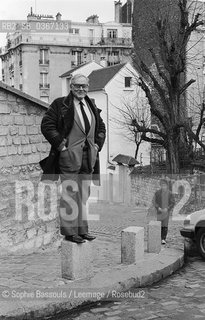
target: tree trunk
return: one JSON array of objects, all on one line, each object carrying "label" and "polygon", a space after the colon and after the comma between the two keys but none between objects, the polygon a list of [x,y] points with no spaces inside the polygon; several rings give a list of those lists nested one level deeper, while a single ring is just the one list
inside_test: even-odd
[{"label": "tree trunk", "polygon": [[173,142],[173,138],[168,140],[167,151],[169,166],[169,173],[171,174],[175,174],[179,173],[180,169],[179,158],[179,153],[178,142],[177,144],[174,140]]},{"label": "tree trunk", "polygon": [[137,159],[139,149],[140,143],[136,143],[135,155],[135,159]]}]

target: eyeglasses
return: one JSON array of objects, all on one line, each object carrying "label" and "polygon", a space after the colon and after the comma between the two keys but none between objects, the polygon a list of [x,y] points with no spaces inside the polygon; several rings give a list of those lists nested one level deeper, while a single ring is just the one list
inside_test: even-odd
[{"label": "eyeglasses", "polygon": [[74,88],[79,89],[82,87],[82,89],[87,89],[88,88],[88,84],[73,84]]}]

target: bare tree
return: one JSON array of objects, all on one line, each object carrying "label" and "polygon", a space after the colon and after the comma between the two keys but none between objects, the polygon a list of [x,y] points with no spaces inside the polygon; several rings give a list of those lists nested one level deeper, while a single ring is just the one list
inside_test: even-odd
[{"label": "bare tree", "polygon": [[137,118],[137,122],[144,126],[146,129],[150,128],[151,124],[150,112],[148,102],[144,94],[142,95],[142,90],[138,84],[139,79],[133,74],[133,78],[135,82],[135,94],[131,96],[124,97],[121,101],[121,106],[113,105],[118,111],[119,116],[110,120],[119,126],[124,132],[124,136],[130,141],[134,142],[136,147],[134,154],[135,159],[137,159],[140,145],[144,142],[143,138],[144,132],[140,132],[134,125],[133,127],[133,123]]},{"label": "bare tree", "polygon": [[[139,84],[145,93],[149,102],[152,119],[159,124],[160,130],[154,130],[150,127],[148,128],[136,118],[132,119],[133,130],[141,133],[141,138],[145,141],[157,143],[166,149],[169,163],[169,169],[171,173],[178,173],[180,170],[180,149],[191,155],[192,150],[193,140],[205,150],[205,146],[200,138],[200,134],[204,120],[205,102],[200,105],[200,109],[197,128],[195,125],[195,130],[188,114],[186,104],[186,92],[190,85],[195,82],[195,78],[187,79],[186,75],[187,67],[187,45],[191,35],[199,26],[204,25],[199,12],[189,6],[187,0],[175,0],[175,15],[171,15],[173,8],[168,0],[158,1],[165,6],[162,11],[155,12],[155,19],[153,19],[155,27],[155,39],[148,39],[146,44],[143,50],[148,52],[149,58],[147,61],[139,52],[138,34],[139,36],[138,21],[139,5],[146,2],[151,3],[149,0],[135,0],[133,19],[133,36],[135,51],[134,49],[133,61],[135,66],[140,72],[141,76],[139,80]],[[155,138],[150,137],[149,133],[154,133]],[[149,60],[151,63],[146,62]]]}]

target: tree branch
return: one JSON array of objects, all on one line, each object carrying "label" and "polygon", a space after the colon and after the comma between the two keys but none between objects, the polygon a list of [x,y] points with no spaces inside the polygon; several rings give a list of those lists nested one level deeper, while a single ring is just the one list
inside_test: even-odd
[{"label": "tree branch", "polygon": [[202,103],[202,107],[200,111],[200,120],[196,131],[196,135],[199,139],[199,136],[202,126],[204,122],[203,118],[205,110],[205,102],[203,101]]},{"label": "tree branch", "polygon": [[151,48],[148,50],[150,51],[156,66],[159,74],[160,76],[164,81],[166,85],[168,90],[169,90],[170,93],[171,90],[171,84],[167,77],[165,73],[162,69],[162,67],[159,62],[157,57],[153,49]]},{"label": "tree branch", "polygon": [[138,132],[147,133],[152,133],[158,135],[164,139],[168,138],[167,137],[167,135],[163,133],[162,132],[155,129],[150,128],[146,128],[146,127],[142,125],[143,126],[139,125],[139,124],[136,119],[133,119],[132,123],[131,125],[135,127],[136,127]]},{"label": "tree branch", "polygon": [[142,139],[147,142],[158,144],[164,147],[165,149],[166,147],[166,141],[154,138],[147,137],[145,132],[142,136]]},{"label": "tree branch", "polygon": [[161,123],[165,130],[166,130],[167,125],[168,121],[167,116],[162,114],[156,107],[155,104],[155,102],[151,93],[150,89],[143,79],[140,76],[139,81],[139,85],[144,91],[148,100],[150,105],[150,109],[152,114],[157,117],[157,118]]},{"label": "tree branch", "polygon": [[143,70],[150,78],[153,82],[154,86],[159,94],[164,105],[170,105],[170,101],[166,98],[165,91],[160,85],[159,83],[153,74],[147,66],[142,60],[141,62],[141,66]]},{"label": "tree branch", "polygon": [[205,150],[205,144],[202,143],[197,135],[195,134],[187,123],[181,123],[177,125],[179,126],[177,127],[184,127],[190,138],[192,139],[198,144]]},{"label": "tree branch", "polygon": [[193,83],[197,81],[193,79],[191,79],[180,89],[179,93],[180,95]]}]

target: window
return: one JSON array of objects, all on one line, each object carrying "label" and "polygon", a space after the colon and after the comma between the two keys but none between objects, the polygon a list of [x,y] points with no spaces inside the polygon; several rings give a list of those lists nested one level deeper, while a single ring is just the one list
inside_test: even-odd
[{"label": "window", "polygon": [[69,33],[74,34],[79,34],[79,29],[71,28],[69,28]]},{"label": "window", "polygon": [[120,55],[119,51],[115,50],[111,50],[110,52],[110,50],[107,52],[108,56],[108,66],[110,66],[115,65],[120,63]]},{"label": "window", "polygon": [[111,39],[117,38],[117,29],[107,29],[107,37]]},{"label": "window", "polygon": [[40,49],[40,59],[39,63],[42,64],[48,64],[49,63],[48,56],[48,49]]},{"label": "window", "polygon": [[13,75],[10,79],[11,86],[14,87],[14,77]]},{"label": "window", "polygon": [[94,29],[89,29],[89,37],[90,45],[93,45],[94,43]]},{"label": "window", "polygon": [[48,79],[48,74],[46,73],[40,73],[40,88],[49,88]]},{"label": "window", "polygon": [[113,61],[107,61],[107,66],[111,66],[116,65],[120,63],[120,61],[116,61],[112,62]]},{"label": "window", "polygon": [[126,88],[130,88],[131,86],[131,81],[132,77],[125,77],[125,86]]},{"label": "window", "polygon": [[117,51],[111,50],[113,51],[108,51],[108,56],[115,56],[119,57],[119,51]]},{"label": "window", "polygon": [[23,80],[22,73],[20,73],[19,80],[19,89],[22,90],[23,90]]},{"label": "window", "polygon": [[77,66],[81,64],[82,64],[82,52],[80,51],[76,51],[72,50],[72,58],[71,65],[73,66]]},{"label": "window", "polygon": [[20,51],[19,54],[19,66],[22,67],[22,51]]}]

